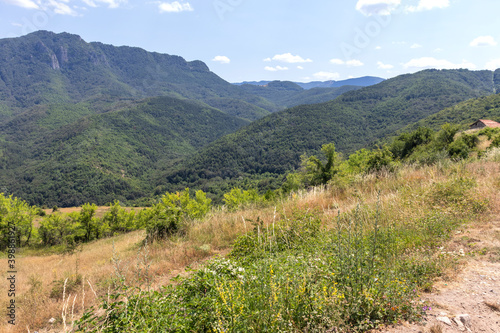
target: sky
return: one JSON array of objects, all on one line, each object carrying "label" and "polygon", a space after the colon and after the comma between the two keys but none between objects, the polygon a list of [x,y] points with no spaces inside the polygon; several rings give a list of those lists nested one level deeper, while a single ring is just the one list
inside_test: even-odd
[{"label": "sky", "polygon": [[496,0],[233,0],[166,0],[154,1],[122,0],[0,0],[0,38],[18,37],[37,30],[49,30],[57,33],[66,32],[79,35],[87,42],[96,41],[117,46],[125,45],[138,47],[151,51],[181,56],[187,60],[202,60],[218,75],[230,82],[269,80],[287,80],[300,82],[338,80],[364,76],[376,76],[387,78],[428,68],[448,69],[461,68],[476,70],[500,68],[500,1]]}]

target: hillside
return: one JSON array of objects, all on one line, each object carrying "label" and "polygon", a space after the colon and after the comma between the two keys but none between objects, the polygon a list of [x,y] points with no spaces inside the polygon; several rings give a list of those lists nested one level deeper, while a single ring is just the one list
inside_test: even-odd
[{"label": "hillside", "polygon": [[[36,204],[42,205],[76,206],[88,201],[101,203],[112,202],[115,198],[124,201],[150,196],[154,189],[149,181],[150,173],[161,166],[170,165],[177,159],[188,155],[218,138],[249,123],[198,102],[185,101],[169,97],[158,97],[136,102],[119,110],[85,117],[74,123],[53,125],[58,114],[67,112],[64,106],[53,105],[28,112],[0,126],[0,132],[4,133],[0,158],[0,182],[6,191]],[[84,105],[70,108],[81,110],[80,114],[91,113]]]},{"label": "hillside", "polygon": [[[372,85],[377,84],[385,80],[383,78],[368,76],[337,81],[333,80],[325,81],[301,82],[292,82],[298,85],[304,89],[321,88],[334,88],[341,87],[346,85],[359,86],[363,87]],[[245,82],[234,83],[232,84],[239,85],[250,85],[263,86],[268,85],[271,81],[243,81]]]},{"label": "hillside", "polygon": [[[0,40],[0,122],[36,105],[54,103],[77,103],[103,97],[117,99],[138,99],[154,96],[166,96],[181,97],[209,102],[216,102],[218,98],[231,99],[233,104],[238,104],[245,114],[244,118],[255,119],[278,109],[273,104],[257,96],[248,94],[217,76],[201,61],[186,62],[182,57],[146,51],[142,49],[127,46],[117,47],[96,42],[87,43],[78,36],[66,33],[57,34],[45,31],[38,31],[22,37]],[[223,111],[231,113],[234,107],[224,110],[224,104],[219,104]]]},{"label": "hillside", "polygon": [[500,122],[500,94],[496,94],[489,96],[485,96],[475,99],[468,100],[457,104],[425,118],[403,129],[402,131],[410,131],[420,127],[427,127],[436,130],[446,123],[453,123],[461,125],[465,130],[470,125],[479,119],[488,119]]},{"label": "hillside", "polygon": [[182,179],[181,186],[205,186],[208,191],[210,183],[220,183],[223,178],[235,179],[241,176],[269,173],[274,174],[281,174],[298,167],[301,154],[314,152],[323,144],[333,141],[339,151],[349,153],[421,119],[468,99],[492,94],[494,90],[493,71],[445,70],[427,70],[414,74],[403,75],[363,89],[349,92],[330,102],[313,105],[304,105],[288,109],[263,118],[236,132],[216,141],[179,166],[177,172],[161,174],[158,178],[158,184],[172,185]]},{"label": "hillside", "polygon": [[286,81],[272,81],[265,85],[261,86],[257,85],[245,84],[240,86],[244,91],[264,98],[272,102],[277,105],[284,107],[291,107],[303,104],[316,104],[326,102],[334,99],[344,93],[352,90],[356,90],[361,88],[360,86],[346,85],[340,87],[330,88],[320,88],[304,89],[298,84]]}]

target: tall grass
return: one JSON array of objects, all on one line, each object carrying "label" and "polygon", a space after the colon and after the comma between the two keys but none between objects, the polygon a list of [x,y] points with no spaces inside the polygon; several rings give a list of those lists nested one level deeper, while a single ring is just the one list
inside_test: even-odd
[{"label": "tall grass", "polygon": [[[239,234],[228,257],[214,259],[192,274],[161,290],[148,293],[131,287],[113,292],[111,297],[103,299],[99,310],[88,311],[78,324],[79,332],[110,332],[130,330],[157,332],[182,331],[205,332],[282,332],[366,331],[385,323],[395,323],[402,320],[421,320],[428,308],[418,295],[430,287],[434,278],[442,274],[450,263],[447,258],[439,255],[439,247],[448,240],[453,231],[488,212],[492,200],[497,200],[495,189],[488,185],[482,176],[498,174],[498,164],[483,164],[483,170],[475,165],[455,164],[447,167],[406,168],[393,174],[368,176],[342,189],[328,188],[293,194],[290,200],[275,208],[263,209],[251,218],[221,215],[204,223],[220,226],[233,226],[236,230],[223,243],[229,242]],[[198,225],[188,237],[199,237],[208,243],[210,239],[220,241],[224,236],[214,234]],[[199,233],[203,228],[210,236]],[[141,309],[138,317],[134,309]]]}]

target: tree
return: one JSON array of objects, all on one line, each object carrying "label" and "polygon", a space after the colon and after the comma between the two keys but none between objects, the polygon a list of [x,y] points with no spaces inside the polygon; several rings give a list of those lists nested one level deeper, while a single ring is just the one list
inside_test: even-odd
[{"label": "tree", "polygon": [[324,155],[323,161],[319,158],[314,155],[308,158],[303,156],[302,164],[304,168],[305,172],[305,177],[309,184],[314,186],[319,185],[327,184],[339,171],[339,165],[341,161],[341,156],[336,152],[334,143],[330,143],[322,146],[321,150]]}]

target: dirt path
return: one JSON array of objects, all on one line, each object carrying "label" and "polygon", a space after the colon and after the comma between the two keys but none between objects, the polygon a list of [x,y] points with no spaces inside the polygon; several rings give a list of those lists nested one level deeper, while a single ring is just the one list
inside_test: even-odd
[{"label": "dirt path", "polygon": [[475,224],[465,231],[457,233],[451,242],[443,250],[444,254],[449,252],[461,260],[462,265],[455,274],[451,274],[447,279],[436,283],[432,292],[422,296],[430,303],[431,308],[425,321],[419,325],[406,323],[397,327],[383,329],[377,332],[391,333],[416,332],[422,333],[483,332],[500,333],[500,216],[496,216],[492,222]]}]

